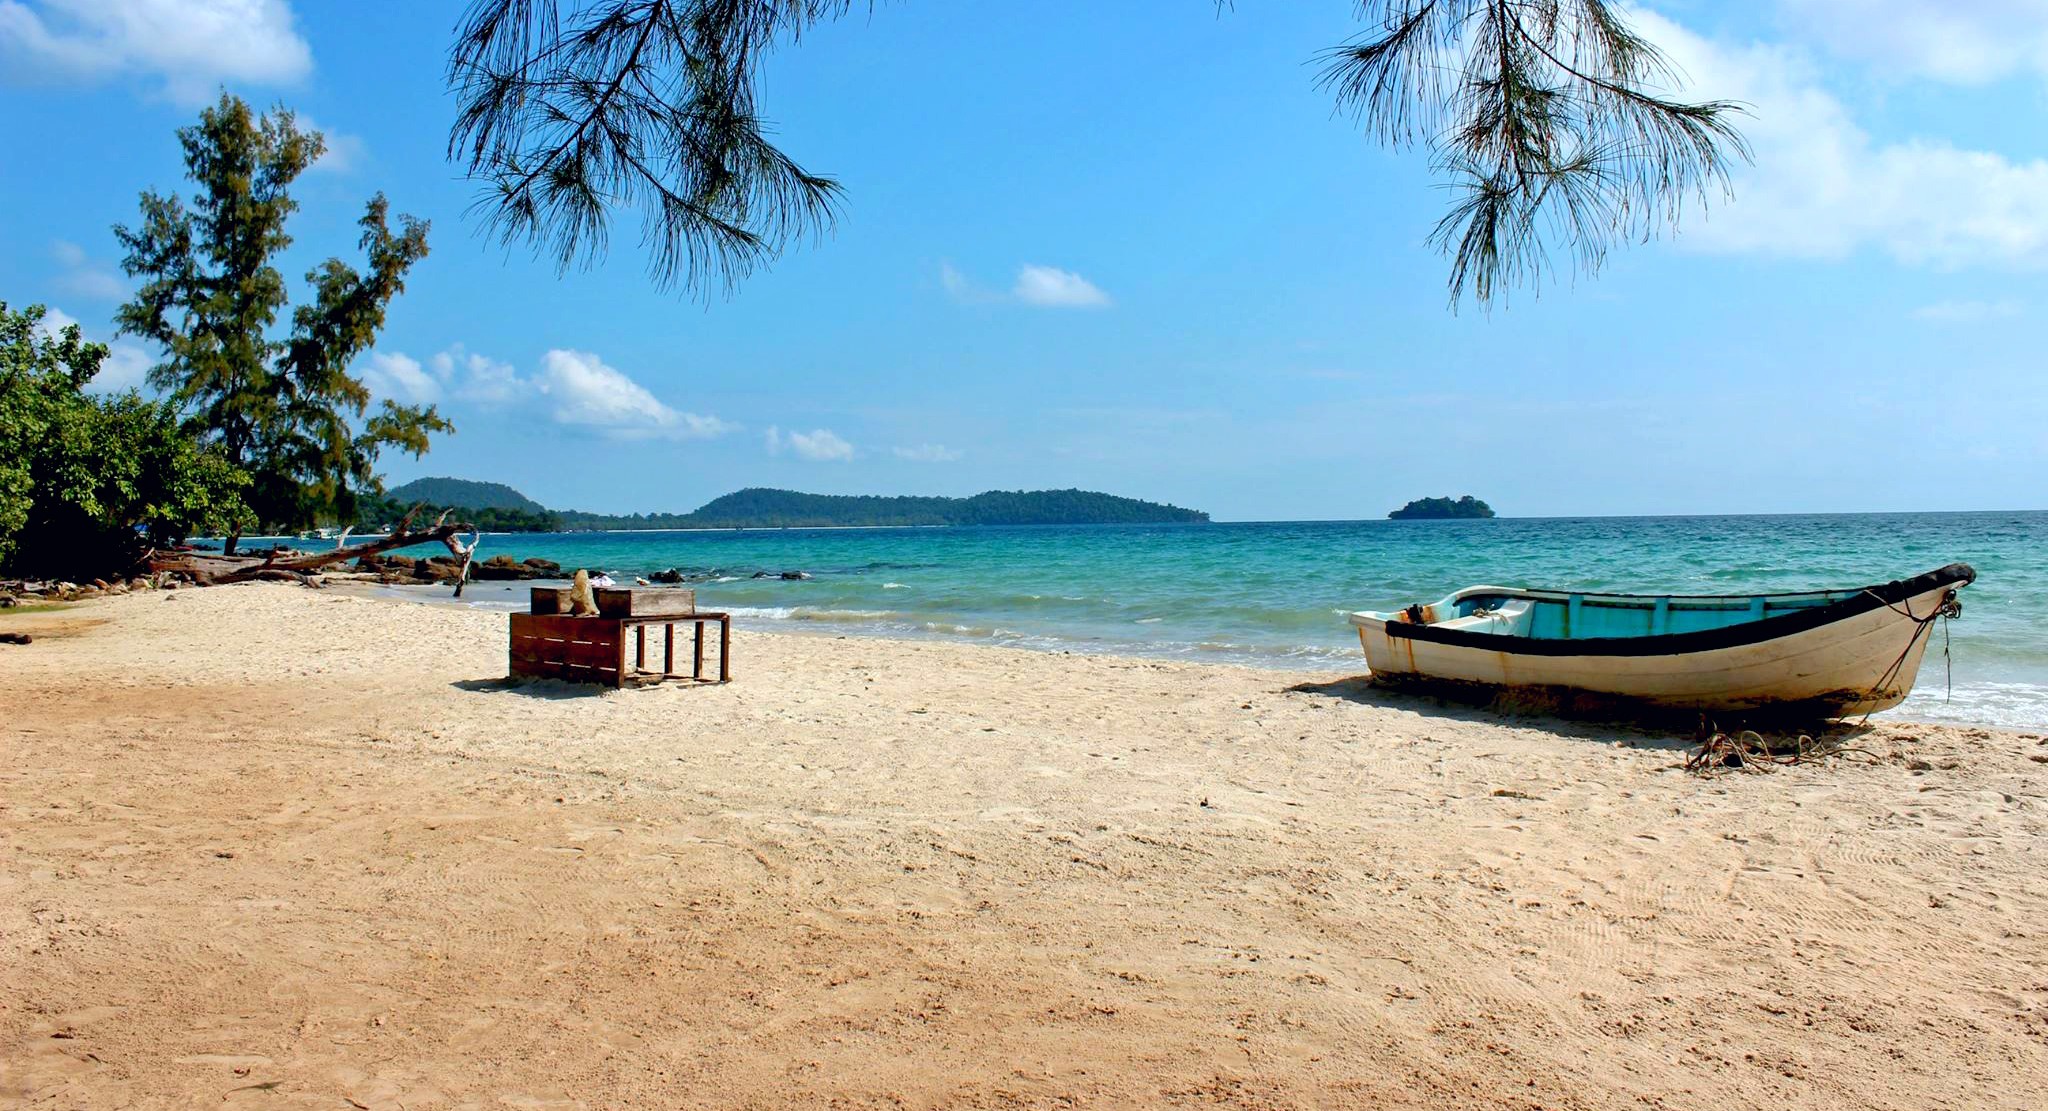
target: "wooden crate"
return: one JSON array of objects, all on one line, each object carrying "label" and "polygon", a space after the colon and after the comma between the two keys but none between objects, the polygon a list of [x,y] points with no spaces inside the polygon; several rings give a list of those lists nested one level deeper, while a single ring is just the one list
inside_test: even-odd
[{"label": "wooden crate", "polygon": [[625,638],[622,624],[615,620],[558,615],[514,613],[510,615],[509,670],[513,677],[549,678],[614,686],[622,686],[626,675]]},{"label": "wooden crate", "polygon": [[570,599],[572,591],[566,587],[532,587],[531,593],[530,613],[539,615],[567,614],[570,609]]},{"label": "wooden crate", "polygon": [[616,618],[660,616],[686,616],[695,612],[694,590],[689,588],[599,588],[594,591],[595,600],[601,617]]}]

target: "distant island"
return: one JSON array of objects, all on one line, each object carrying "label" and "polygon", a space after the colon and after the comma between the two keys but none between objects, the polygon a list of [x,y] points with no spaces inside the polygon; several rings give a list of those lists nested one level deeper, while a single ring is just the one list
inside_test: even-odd
[{"label": "distant island", "polygon": [[1483,519],[1495,517],[1495,511],[1485,502],[1466,495],[1454,500],[1448,497],[1423,498],[1411,501],[1402,507],[1386,514],[1390,519],[1407,520]]},{"label": "distant island", "polygon": [[486,531],[608,531],[638,529],[855,527],[966,525],[1029,525],[1203,523],[1210,519],[1206,512],[1079,489],[1032,491],[991,491],[969,497],[819,495],[772,488],[749,488],[719,497],[690,513],[603,514],[574,510],[550,510],[503,484],[448,478],[424,478],[394,488],[380,503],[365,505],[357,527],[374,527],[391,523],[416,504],[460,510]]},{"label": "distant island", "polygon": [[445,477],[427,477],[413,480],[388,491],[388,499],[409,505],[422,502],[438,507],[457,507],[474,510],[489,509],[514,510],[537,514],[549,512],[546,507],[506,484]]}]

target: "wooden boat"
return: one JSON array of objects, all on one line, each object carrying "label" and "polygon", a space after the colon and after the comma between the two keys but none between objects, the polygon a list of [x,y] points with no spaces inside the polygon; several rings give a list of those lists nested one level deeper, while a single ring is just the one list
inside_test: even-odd
[{"label": "wooden boat", "polygon": [[1960,615],[1957,592],[1976,578],[1972,567],[1958,563],[1908,579],[1857,589],[1738,596],[1628,595],[1474,586],[1432,603],[1392,613],[1360,612],[1350,615],[1375,679],[1541,690],[1640,708],[1734,712],[1810,720],[1857,715],[1897,706],[1912,689],[1935,619]]}]

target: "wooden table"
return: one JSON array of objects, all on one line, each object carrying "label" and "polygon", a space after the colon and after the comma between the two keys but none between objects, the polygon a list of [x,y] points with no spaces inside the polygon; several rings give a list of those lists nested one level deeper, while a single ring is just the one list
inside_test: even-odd
[{"label": "wooden table", "polygon": [[[634,666],[637,672],[646,673],[647,628],[652,625],[664,625],[663,646],[663,669],[659,674],[660,679],[687,678],[699,682],[725,683],[730,681],[730,615],[724,612],[699,611],[688,615],[660,615],[617,619],[622,628],[632,627],[635,635],[635,653]],[[674,669],[675,626],[680,623],[694,624],[693,651],[693,670],[689,676],[682,675]],[[704,678],[705,624],[715,621],[719,627],[718,677],[713,681]]]},{"label": "wooden table", "polygon": [[[688,614],[669,614],[615,618],[519,613],[510,614],[509,670],[513,677],[549,678],[621,687],[637,675],[653,675],[657,680],[686,679],[697,682],[730,682],[730,615],[724,612],[699,611]],[[675,625],[694,625],[693,670],[687,675],[675,670]],[[704,678],[705,625],[714,622],[719,626],[718,678]],[[661,672],[650,672],[647,667],[647,627],[663,625],[664,660]],[[631,627],[635,641],[632,665],[626,662],[626,630]]]}]

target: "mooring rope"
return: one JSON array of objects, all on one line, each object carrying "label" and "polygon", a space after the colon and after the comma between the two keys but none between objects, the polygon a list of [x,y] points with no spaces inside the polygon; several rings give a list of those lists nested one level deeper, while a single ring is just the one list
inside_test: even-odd
[{"label": "mooring rope", "polygon": [[[1833,755],[1853,753],[1880,760],[1874,752],[1841,744],[1838,740],[1818,739],[1799,733],[1788,752],[1776,752],[1762,735],[1753,730],[1740,730],[1731,735],[1716,729],[1685,757],[1684,769],[1704,776],[1731,769],[1759,772],[1778,766],[1797,764]],[[1953,666],[1947,619],[1960,616],[1961,608],[1955,589],[1947,590],[1933,612],[1923,617],[1912,612],[1910,599],[1903,605],[1887,601],[1868,589],[1864,590],[1891,611],[1914,622],[1913,632],[1899,656],[1884,670],[1862,700],[1866,703],[1875,702],[1882,691],[1899,676],[1922,636],[1929,636],[1934,622],[1942,621],[1949,691],[1952,698]],[[1871,710],[1867,710],[1857,726],[1867,726]]]}]

